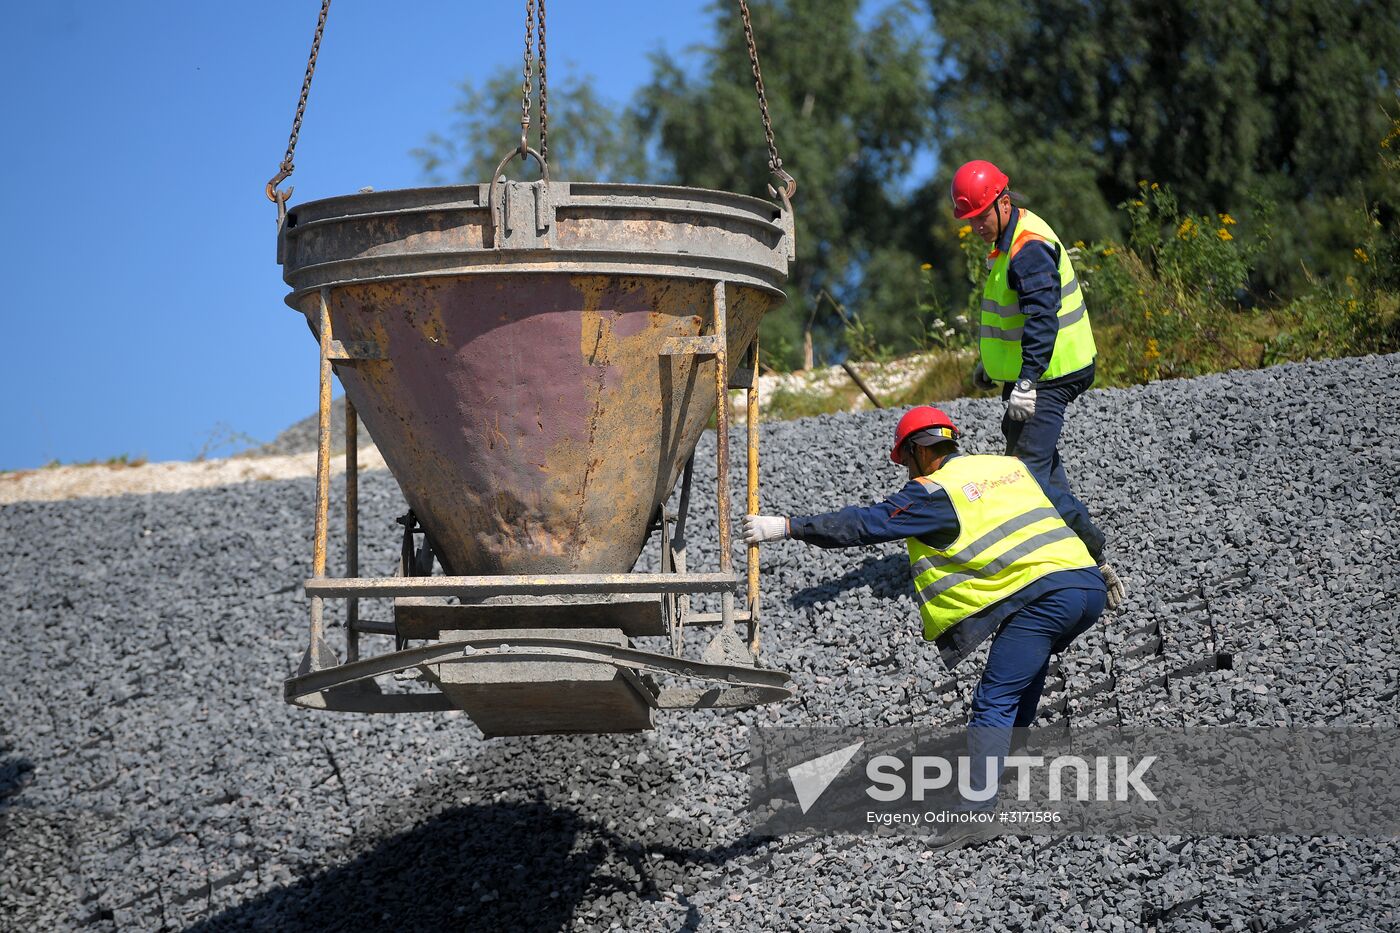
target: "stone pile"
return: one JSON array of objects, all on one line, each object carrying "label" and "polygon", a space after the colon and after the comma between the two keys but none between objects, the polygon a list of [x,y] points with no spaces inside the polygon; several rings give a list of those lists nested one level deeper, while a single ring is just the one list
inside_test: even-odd
[{"label": "stone pile", "polygon": [[[918,637],[900,545],[829,552],[786,541],[764,550],[765,663],[792,672],[801,692],[788,704],[736,713],[663,714],[654,734],[483,740],[468,720],[452,713],[378,718],[302,711],[282,704],[281,683],[304,649],[313,480],[303,478],[167,494],[0,506],[0,704],[0,928],[403,929],[1362,930],[1400,927],[1400,846],[1393,840],[1281,837],[1001,837],[977,849],[934,855],[915,836],[759,837],[746,821],[748,728],[761,724],[955,724],[964,717],[980,659],[950,672]],[[1042,718],[1084,723],[1396,726],[1400,667],[1400,515],[1400,355],[1298,365],[1088,394],[1072,408],[1064,446],[1076,488],[1110,536],[1110,554],[1131,589],[1130,602],[1067,653]],[[884,455],[898,412],[880,411],[764,425],[763,511],[798,515],[881,498],[904,479]],[[402,495],[381,470],[362,478],[362,572],[393,573]],[[691,566],[715,567],[710,438],[699,449]],[[948,405],[974,452],[999,452],[998,403],[969,400]],[[362,615],[386,618],[388,606],[369,602]]]}]

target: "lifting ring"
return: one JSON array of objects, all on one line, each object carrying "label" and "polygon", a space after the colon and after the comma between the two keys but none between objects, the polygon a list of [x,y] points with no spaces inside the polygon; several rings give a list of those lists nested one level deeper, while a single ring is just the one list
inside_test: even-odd
[{"label": "lifting ring", "polygon": [[512,159],[519,157],[525,162],[532,156],[540,167],[543,181],[547,187],[549,180],[548,163],[539,152],[525,144],[522,139],[522,147],[513,149],[500,161],[493,173],[488,192],[488,208],[496,237],[499,238],[504,219],[501,215],[503,200],[497,192],[498,188],[504,186],[505,179],[503,172]]},{"label": "lifting ring", "polygon": [[499,162],[492,176],[492,187],[494,188],[497,182],[508,163],[518,156],[525,162],[529,157],[533,157],[542,170],[542,180],[549,182],[549,172],[547,163],[538,151],[524,143],[523,139],[520,147],[512,150]]}]

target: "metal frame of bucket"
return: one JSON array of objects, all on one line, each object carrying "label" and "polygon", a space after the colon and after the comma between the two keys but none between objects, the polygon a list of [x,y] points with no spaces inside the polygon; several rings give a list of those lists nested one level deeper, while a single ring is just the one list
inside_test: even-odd
[{"label": "metal frame of bucket", "polygon": [[[383,693],[374,678],[430,664],[465,664],[498,661],[576,660],[605,663],[633,674],[671,675],[713,684],[699,688],[641,686],[653,709],[741,708],[788,698],[794,693],[788,674],[749,663],[732,663],[733,649],[725,645],[700,662],[681,657],[681,635],[685,626],[720,624],[722,637],[739,621],[747,622],[749,650],[758,653],[760,614],[758,547],[748,547],[745,577],[734,574],[729,545],[731,530],[728,487],[728,388],[744,388],[747,408],[747,505],[753,511],[758,503],[758,400],[755,339],[744,368],[733,382],[727,377],[723,281],[714,283],[717,332],[678,352],[717,354],[717,504],[721,570],[717,573],[687,573],[684,525],[688,509],[692,460],[685,471],[677,514],[662,514],[662,573],[466,576],[410,576],[370,578],[358,577],[357,423],[354,409],[347,399],[345,450],[346,488],[346,577],[326,577],[329,523],[331,365],[343,351],[333,338],[328,304],[322,296],[317,491],[312,578],[303,585],[311,599],[310,645],[296,674],[284,683],[288,702],[308,708],[366,712],[426,712],[456,708],[444,693]],[[668,655],[577,639],[501,636],[442,642],[360,659],[359,635],[397,635],[394,624],[359,619],[358,598],[444,596],[489,597],[528,596],[547,604],[578,594],[631,594],[660,593],[676,598],[665,600],[673,653]],[[324,639],[324,603],[329,598],[346,599],[346,663],[339,663]],[[719,613],[690,613],[686,595],[720,592],[723,605]],[[734,593],[746,588],[747,612],[735,612]]]},{"label": "metal frame of bucket", "polygon": [[[736,216],[722,211],[732,203],[751,213],[757,200],[722,193],[626,186],[573,185],[558,193],[559,184],[498,182],[481,189],[473,207],[487,207],[492,220],[473,249],[435,249],[424,256],[388,257],[376,252],[353,277],[393,278],[408,260],[413,275],[449,275],[461,272],[463,260],[475,271],[488,271],[489,255],[499,249],[558,270],[574,263],[593,270],[601,262],[636,263],[615,246],[611,254],[582,243],[560,244],[553,214],[571,201],[597,207],[691,196],[686,208],[707,217],[733,254],[701,261],[687,249],[654,252],[646,269],[626,271],[705,279],[712,283],[713,333],[670,339],[663,353],[715,357],[716,453],[720,572],[687,573],[684,532],[694,455],[685,466],[677,515],[660,513],[662,572],[361,578],[358,574],[357,438],[354,407],[347,396],[346,439],[346,577],[326,577],[330,473],[330,404],[333,367],[375,359],[375,347],[334,339],[330,302],[331,286],[347,280],[346,262],[302,257],[309,274],[296,279],[290,305],[309,292],[319,297],[320,392],[316,519],[312,577],[303,588],[311,598],[310,645],[296,674],[284,683],[287,701],[304,707],[369,712],[410,712],[460,708],[444,693],[384,693],[374,678],[416,669],[511,662],[521,664],[574,662],[609,665],[620,673],[651,709],[745,707],[790,697],[794,691],[787,673],[756,666],[760,622],[757,548],[749,548],[745,578],[735,574],[730,553],[731,518],[728,491],[729,388],[747,390],[747,509],[758,510],[757,337],[745,351],[746,366],[729,376],[726,282],[775,291],[771,258],[767,268],[732,246]],[[538,606],[563,605],[580,595],[660,594],[673,651],[668,655],[599,640],[491,632],[360,658],[360,634],[400,635],[395,623],[359,619],[359,598],[453,596],[477,602],[520,597]],[[346,663],[340,664],[324,639],[325,599],[346,599]],[[719,624],[720,632],[699,662],[681,657],[683,627]],[[690,613],[689,594],[720,593],[720,613]],[[785,208],[780,215],[784,255],[791,257],[791,212]],[[678,677],[702,683],[697,687],[661,686],[653,675]],[[747,612],[736,612],[734,593],[746,589]],[[748,623],[747,648],[733,629],[740,620]],[[726,199],[719,211],[699,198]],[[717,264],[725,270],[724,278],[709,278]],[[285,258],[286,236],[279,239],[279,255]],[[414,197],[415,191],[384,194]]]}]

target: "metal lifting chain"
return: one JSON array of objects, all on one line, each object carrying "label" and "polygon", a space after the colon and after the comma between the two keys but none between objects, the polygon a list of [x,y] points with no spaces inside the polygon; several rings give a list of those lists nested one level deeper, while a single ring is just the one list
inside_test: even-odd
[{"label": "metal lifting chain", "polygon": [[[795,193],[797,186],[796,180],[782,168],[783,163],[777,151],[765,89],[761,72],[747,0],[738,0],[740,8],[750,62],[760,107],[765,137],[768,149],[768,169],[784,185],[781,194],[784,199],[790,199]],[[772,196],[776,197],[780,194],[771,185],[767,187]]]},{"label": "metal lifting chain", "polygon": [[538,32],[539,74],[539,113],[541,142],[540,151],[541,161],[547,164],[548,155],[547,132],[547,82],[546,59],[546,33],[545,10],[546,0],[538,0],[539,8]]},{"label": "metal lifting chain", "polygon": [[268,199],[277,204],[279,225],[285,216],[287,202],[293,191],[292,185],[278,191],[277,186],[294,172],[294,155],[314,73],[331,0],[322,0],[322,3],[297,107],[285,155],[276,174],[268,182],[265,189]]},{"label": "metal lifting chain", "polygon": [[[526,22],[523,67],[521,125],[521,135],[519,153],[523,159],[528,155],[528,132],[531,120],[530,113],[532,81],[532,53],[536,35],[538,36],[539,63],[539,112],[541,143],[539,154],[541,163],[547,163],[548,150],[547,141],[547,93],[545,0],[526,0]],[[538,4],[538,27],[536,23],[536,8]]]},{"label": "metal lifting chain", "polygon": [[535,28],[535,16],[536,0],[526,0],[526,19],[522,73],[521,130],[519,153],[524,158],[528,148],[528,131],[530,124],[530,112],[532,77],[532,53]]}]

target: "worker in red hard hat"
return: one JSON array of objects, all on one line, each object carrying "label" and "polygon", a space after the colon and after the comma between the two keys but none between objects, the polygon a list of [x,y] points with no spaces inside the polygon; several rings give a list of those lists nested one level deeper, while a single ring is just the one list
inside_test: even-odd
[{"label": "worker in red hard hat", "polygon": [[946,413],[928,405],[910,409],[898,422],[889,458],[907,468],[910,482],[883,502],[811,516],[745,516],[744,540],[751,545],[790,538],[827,549],[905,540],[924,638],[935,642],[947,666],[956,666],[989,637],[995,637],[971,705],[969,741],[974,758],[996,759],[997,773],[1011,743],[1011,729],[1033,724],[1052,653],[1059,653],[1099,619],[1107,598],[1105,579],[1098,569],[1102,540],[1096,529],[1071,527],[1076,510],[1064,492],[1041,481],[1018,457],[962,454],[959,431]]},{"label": "worker in red hard hat", "polygon": [[[1052,228],[1036,214],[1014,204],[1007,175],[991,162],[977,159],[963,164],[954,175],[950,194],[955,217],[968,221],[972,231],[993,247],[987,259],[988,275],[983,290],[979,328],[979,358],[972,377],[980,388],[993,388],[1000,382],[1005,409],[1001,425],[1008,455],[1020,458],[1042,483],[1061,491],[1076,511],[1074,526],[1080,530],[1093,524],[1083,504],[1074,496],[1058,446],[1068,405],[1094,382],[1096,348],[1084,296],[1069,254]],[[1123,599],[1123,587],[1112,567],[1105,562],[1100,568],[1110,585],[1109,608],[1116,609]]]}]

